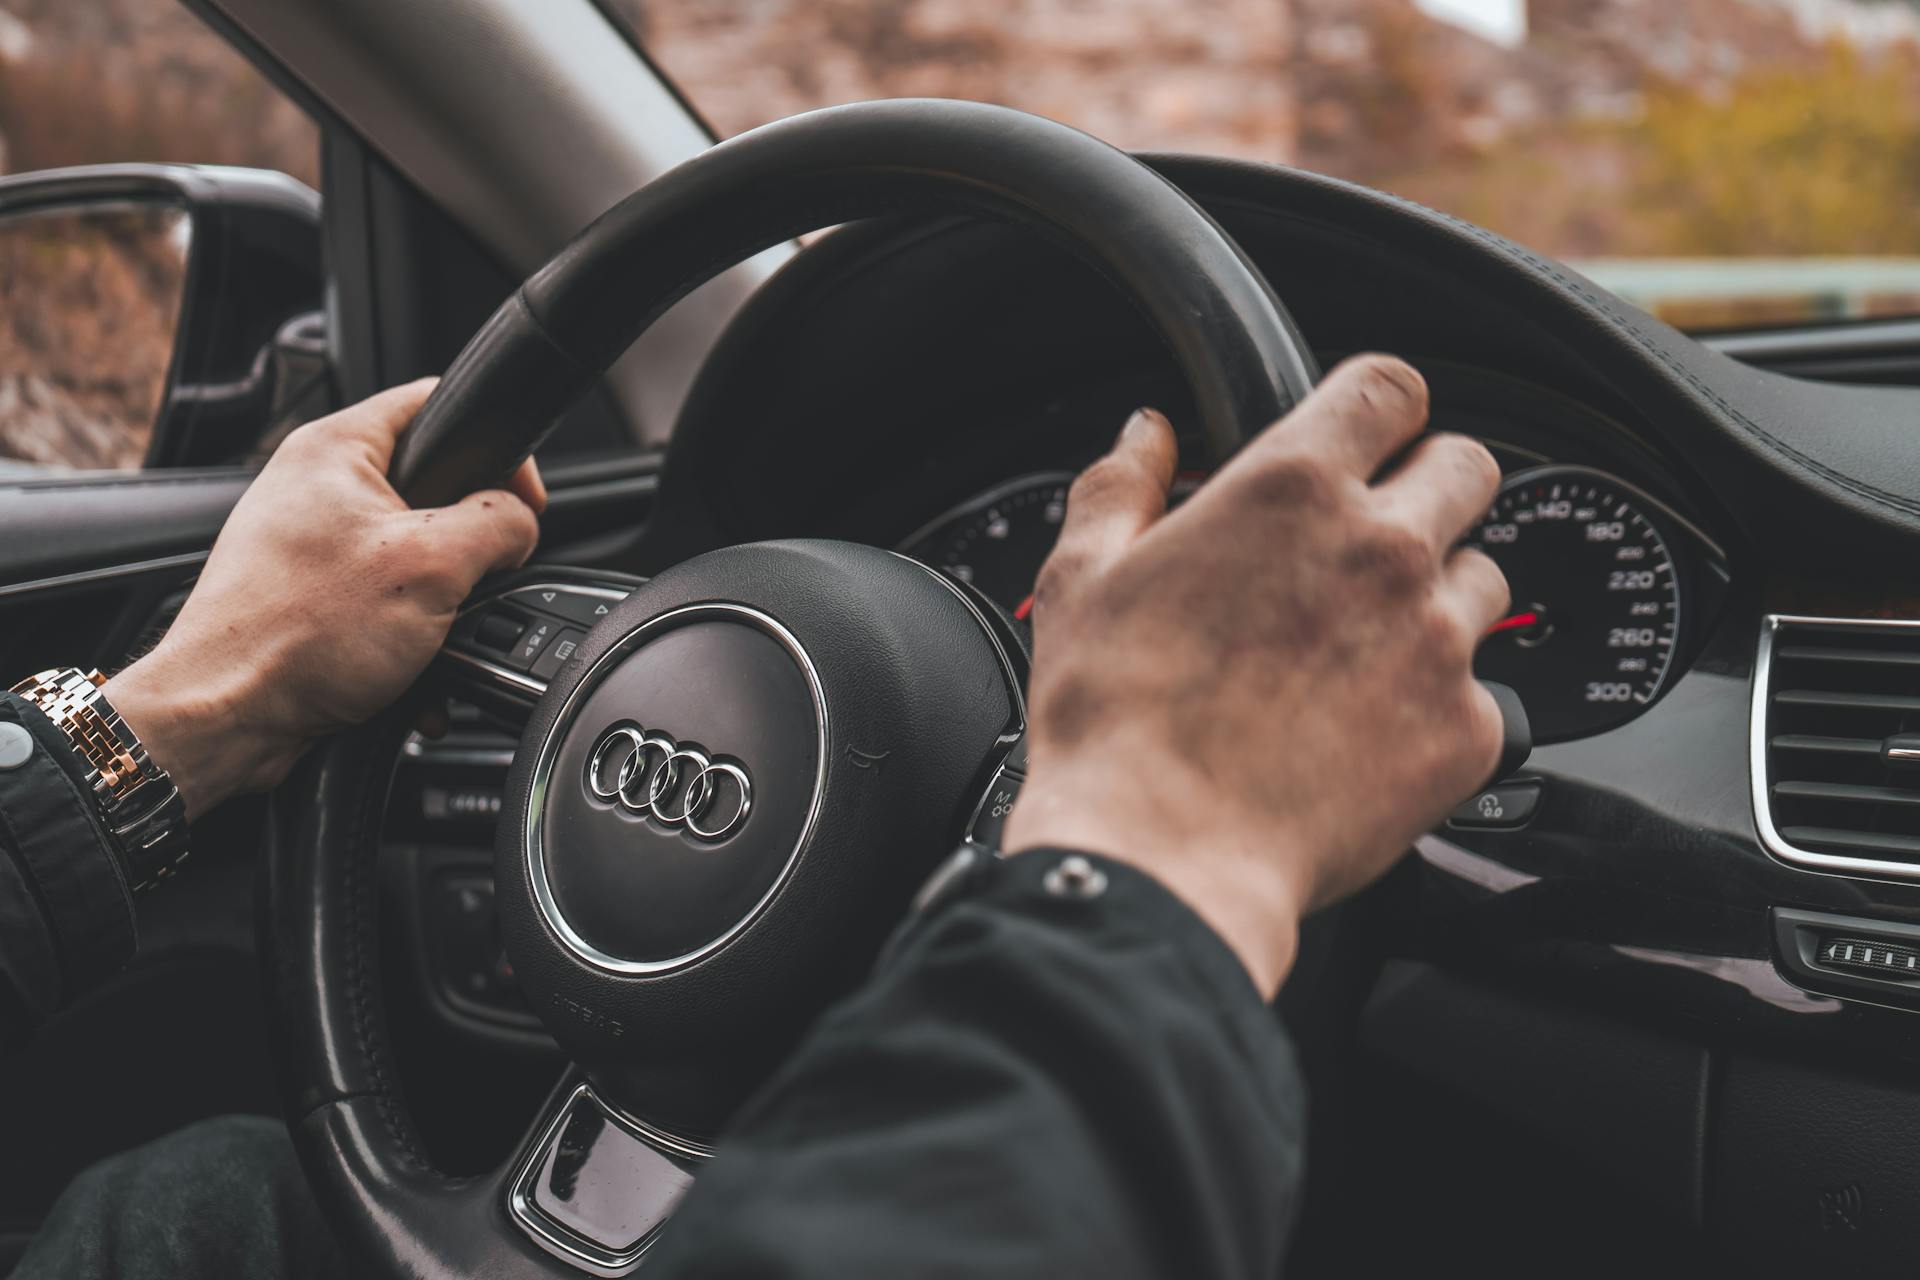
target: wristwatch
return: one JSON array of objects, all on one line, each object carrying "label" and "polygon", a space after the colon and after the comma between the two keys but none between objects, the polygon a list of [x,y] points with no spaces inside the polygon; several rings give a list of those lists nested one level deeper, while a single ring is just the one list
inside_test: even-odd
[{"label": "wristwatch", "polygon": [[118,845],[129,882],[135,892],[147,890],[172,874],[188,854],[187,825],[183,799],[168,773],[152,761],[145,747],[103,694],[106,678],[98,671],[56,667],[15,685],[11,691],[36,707],[67,736],[86,770],[86,778],[102,820]]}]

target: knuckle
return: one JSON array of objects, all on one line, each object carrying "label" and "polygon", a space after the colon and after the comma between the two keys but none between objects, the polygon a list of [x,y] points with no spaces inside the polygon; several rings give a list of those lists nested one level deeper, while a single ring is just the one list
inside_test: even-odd
[{"label": "knuckle", "polygon": [[1247,482],[1253,502],[1266,507],[1324,511],[1336,506],[1341,492],[1341,477],[1331,461],[1315,453],[1297,452],[1277,456],[1265,462],[1250,475]]},{"label": "knuckle", "polygon": [[1460,442],[1461,456],[1463,468],[1489,499],[1501,483],[1503,476],[1499,463],[1489,449],[1480,441],[1467,436],[1453,436]]},{"label": "knuckle", "polygon": [[450,579],[453,558],[443,537],[439,536],[430,521],[404,518],[381,523],[372,559],[382,575],[415,590],[433,590],[445,585]]},{"label": "knuckle", "polygon": [[1435,549],[1430,541],[1405,525],[1394,521],[1378,521],[1362,529],[1347,548],[1344,567],[1353,573],[1371,580],[1393,592],[1414,592],[1436,575],[1438,567]]},{"label": "knuckle", "polygon": [[1481,775],[1490,772],[1498,762],[1505,743],[1505,728],[1499,708],[1490,693],[1476,682],[1468,681],[1464,716],[1468,753]]},{"label": "knuckle", "polygon": [[517,498],[512,498],[497,505],[498,519],[504,529],[508,543],[513,549],[521,551],[530,550],[537,542],[539,535],[539,519],[528,505]]},{"label": "knuckle", "polygon": [[1060,547],[1055,550],[1044,563],[1037,578],[1034,590],[1035,607],[1057,606],[1059,602],[1068,597],[1088,568],[1087,558],[1083,554],[1066,547]]},{"label": "knuckle", "polygon": [[1116,456],[1108,455],[1095,461],[1076,477],[1069,490],[1069,511],[1077,504],[1083,508],[1107,506],[1130,487],[1134,478],[1132,468]]},{"label": "knuckle", "polygon": [[1460,553],[1466,566],[1466,572],[1478,578],[1486,594],[1502,609],[1511,602],[1511,587],[1504,573],[1492,558],[1476,548],[1465,548]]},{"label": "knuckle", "polygon": [[268,465],[283,457],[305,463],[313,461],[330,448],[330,432],[327,418],[305,423],[291,431],[274,450]]},{"label": "knuckle", "polygon": [[1476,644],[1470,629],[1453,610],[1435,608],[1427,611],[1422,618],[1420,630],[1422,646],[1443,667],[1463,667],[1471,662]]},{"label": "knuckle", "polygon": [[1484,445],[1471,437],[1451,432],[1441,432],[1432,436],[1427,450],[1443,464],[1447,474],[1439,478],[1456,486],[1460,492],[1475,495],[1477,499],[1490,501],[1502,478],[1498,463]]},{"label": "knuckle", "polygon": [[1423,377],[1410,365],[1396,357],[1375,353],[1369,353],[1352,358],[1343,366],[1361,397],[1375,404],[1413,410],[1424,413],[1428,404],[1428,389]]}]

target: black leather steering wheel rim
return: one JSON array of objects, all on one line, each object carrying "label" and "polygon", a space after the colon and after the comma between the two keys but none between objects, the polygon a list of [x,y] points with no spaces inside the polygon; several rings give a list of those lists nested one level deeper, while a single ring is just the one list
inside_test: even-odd
[{"label": "black leather steering wheel rim", "polygon": [[673,303],[727,267],[805,231],[867,217],[912,212],[980,213],[1031,228],[1086,260],[1136,303],[1165,340],[1195,396],[1198,428],[1216,464],[1306,395],[1318,375],[1311,353],[1267,281],[1212,218],[1169,181],[1123,152],[1061,124],[1001,107],[959,101],[903,99],[822,109],[745,133],[678,167],[606,211],[508,299],[468,344],[396,448],[391,475],[397,489],[415,506],[443,505],[499,479],[533,451],[561,414]]},{"label": "black leather steering wheel rim", "polygon": [[[862,217],[916,210],[980,212],[1035,228],[1091,262],[1146,311],[1194,391],[1201,433],[1216,462],[1307,394],[1315,374],[1312,358],[1265,280],[1224,232],[1177,188],[1127,155],[1066,127],[998,107],[945,101],[898,101],[829,109],[775,124],[714,148],[612,208],[515,293],[464,350],[397,448],[391,478],[415,505],[440,505],[504,476],[537,445],[554,420],[671,303],[735,261],[805,230]],[[395,1074],[380,988],[375,874],[381,809],[406,717],[398,712],[318,746],[276,795],[261,914],[283,1094],[296,1147],[325,1210],[364,1262],[388,1276],[553,1275],[557,1264],[518,1233],[504,1210],[508,1169],[480,1178],[451,1178],[435,1168],[417,1136]]]}]

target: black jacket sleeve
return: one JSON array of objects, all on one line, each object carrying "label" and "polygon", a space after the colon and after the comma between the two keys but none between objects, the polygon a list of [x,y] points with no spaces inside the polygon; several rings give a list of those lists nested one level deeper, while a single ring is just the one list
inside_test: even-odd
[{"label": "black jacket sleeve", "polygon": [[649,1277],[729,1276],[1270,1277],[1279,1273],[1303,1174],[1305,1095],[1290,1045],[1237,959],[1196,915],[1148,876],[1110,861],[1050,849],[987,862],[952,886],[902,930],[869,983],[825,1018],[801,1049],[736,1120],[663,1233],[644,1269]]},{"label": "black jacket sleeve", "polygon": [[[36,708],[12,694],[0,693],[0,730],[11,742],[0,769],[0,1055],[20,1046],[38,1023],[121,966],[132,955],[135,944],[135,918],[131,895],[110,836],[99,819],[78,762],[64,736]],[[30,751],[14,751],[22,728],[33,739]]]}]

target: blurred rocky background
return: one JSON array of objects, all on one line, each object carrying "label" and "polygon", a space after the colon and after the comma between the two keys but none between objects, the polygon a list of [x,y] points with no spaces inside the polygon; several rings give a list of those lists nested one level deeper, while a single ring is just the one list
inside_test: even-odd
[{"label": "blurred rocky background", "polygon": [[873,96],[924,94],[990,99],[1065,119],[1125,147],[1203,151],[1291,163],[1396,191],[1474,220],[1557,256],[1910,254],[1920,250],[1920,6],[1905,0],[1125,0],[616,0],[643,40],[723,134],[809,107]]},{"label": "blurred rocky background", "polygon": [[[723,135],[816,105],[911,93],[994,100],[1063,119],[1126,147],[1203,151],[1297,164],[1395,191],[1493,228],[1581,267],[1677,323],[1706,327],[1920,312],[1920,0],[604,0]],[[313,124],[174,0],[0,0],[0,172],[119,160],[177,160],[275,167],[317,186],[318,148]],[[0,457],[41,458],[62,438],[80,466],[139,457],[156,397],[171,345],[170,307],[149,291],[166,276],[162,258],[130,269],[124,234],[83,253],[71,242],[0,246]],[[78,312],[105,300],[125,321],[109,327]],[[155,239],[154,255],[177,250],[176,236]]]},{"label": "blurred rocky background", "polygon": [[[313,123],[176,0],[0,0],[0,173],[129,160],[221,163],[278,169],[318,186],[319,143]],[[9,458],[38,467],[138,468],[146,453],[170,364],[190,232],[183,214],[164,208],[131,208],[102,212],[54,212],[0,223],[0,469]]]}]

